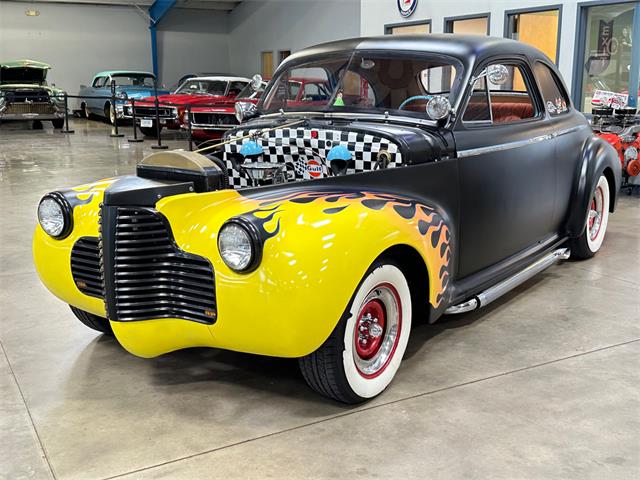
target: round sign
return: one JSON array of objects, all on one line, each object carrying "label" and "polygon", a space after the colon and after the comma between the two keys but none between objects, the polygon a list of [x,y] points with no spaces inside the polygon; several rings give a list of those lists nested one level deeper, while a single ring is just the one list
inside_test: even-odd
[{"label": "round sign", "polygon": [[397,0],[397,6],[400,13],[402,17],[407,17],[411,16],[414,12],[417,6],[418,0]]},{"label": "round sign", "polygon": [[322,176],[322,166],[318,161],[314,160],[309,160],[307,164],[307,170],[310,176],[310,177],[315,178]]}]

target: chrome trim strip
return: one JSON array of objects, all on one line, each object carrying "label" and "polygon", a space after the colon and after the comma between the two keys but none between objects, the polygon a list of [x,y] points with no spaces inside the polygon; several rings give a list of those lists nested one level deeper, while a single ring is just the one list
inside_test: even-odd
[{"label": "chrome trim strip", "polygon": [[488,153],[503,151],[526,146],[555,138],[555,137],[567,134],[587,127],[587,125],[578,125],[549,134],[539,136],[528,139],[501,144],[458,151],[457,156],[458,158],[462,158],[480,155]]}]

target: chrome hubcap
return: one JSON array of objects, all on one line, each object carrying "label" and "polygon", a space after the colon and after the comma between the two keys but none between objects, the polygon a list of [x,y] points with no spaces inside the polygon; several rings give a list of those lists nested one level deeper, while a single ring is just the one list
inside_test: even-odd
[{"label": "chrome hubcap", "polygon": [[600,232],[603,216],[604,198],[603,193],[601,188],[597,188],[591,203],[588,215],[588,233],[591,241],[595,240]]},{"label": "chrome hubcap", "polygon": [[377,376],[386,368],[394,353],[400,336],[401,316],[400,298],[395,288],[388,283],[377,287],[370,292],[361,304],[355,326],[353,356],[356,367],[361,375],[368,378]]}]

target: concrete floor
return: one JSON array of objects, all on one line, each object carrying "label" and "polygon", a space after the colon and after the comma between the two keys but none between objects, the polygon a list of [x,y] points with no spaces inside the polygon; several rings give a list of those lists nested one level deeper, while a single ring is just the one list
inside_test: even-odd
[{"label": "concrete floor", "polygon": [[[640,479],[640,199],[625,196],[611,221],[603,249],[592,261],[557,265],[484,310],[414,328],[403,365],[391,387],[376,400],[356,408],[339,405],[317,396],[307,388],[293,361],[202,349],[182,351],[151,360],[135,358],[114,343],[80,324],[65,305],[41,287],[31,262],[30,244],[37,202],[48,191],[109,176],[132,173],[137,161],[150,151],[150,142],[135,144],[108,137],[109,128],[100,122],[75,120],[75,135],[63,135],[49,128],[34,132],[17,123],[0,127],[0,398],[0,479],[207,478],[349,478]],[[174,135],[171,147],[186,145]]]}]

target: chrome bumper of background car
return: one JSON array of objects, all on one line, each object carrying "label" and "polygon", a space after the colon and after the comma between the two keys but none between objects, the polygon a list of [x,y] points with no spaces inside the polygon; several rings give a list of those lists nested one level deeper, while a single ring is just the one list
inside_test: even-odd
[{"label": "chrome bumper of background car", "polygon": [[[219,131],[225,131],[232,128],[237,127],[237,125],[215,125],[215,126],[203,124],[191,124],[191,128],[194,130],[198,130]],[[186,125],[181,125],[181,129],[187,129]]]}]

